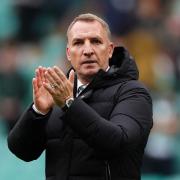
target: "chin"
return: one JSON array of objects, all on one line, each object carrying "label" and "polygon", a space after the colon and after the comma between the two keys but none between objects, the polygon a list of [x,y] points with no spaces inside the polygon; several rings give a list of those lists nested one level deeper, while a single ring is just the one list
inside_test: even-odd
[{"label": "chin", "polygon": [[100,69],[95,69],[97,70],[94,69],[92,70],[85,70],[81,72],[79,72],[79,75],[84,79],[91,79],[96,75],[99,70]]},{"label": "chin", "polygon": [[89,76],[94,76],[96,74],[98,74],[96,73],[100,70],[98,69],[91,69],[93,70],[88,70],[83,74]]}]

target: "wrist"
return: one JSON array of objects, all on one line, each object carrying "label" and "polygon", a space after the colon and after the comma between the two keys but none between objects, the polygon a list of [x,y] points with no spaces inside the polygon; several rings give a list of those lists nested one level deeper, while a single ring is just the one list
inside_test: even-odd
[{"label": "wrist", "polygon": [[73,99],[75,98],[71,97],[69,98],[65,101],[65,105],[69,108],[73,102],[75,100]]},{"label": "wrist", "polygon": [[69,97],[71,98],[66,99],[65,104],[62,108],[63,111],[66,111],[71,105],[73,103],[74,99],[73,97]]}]

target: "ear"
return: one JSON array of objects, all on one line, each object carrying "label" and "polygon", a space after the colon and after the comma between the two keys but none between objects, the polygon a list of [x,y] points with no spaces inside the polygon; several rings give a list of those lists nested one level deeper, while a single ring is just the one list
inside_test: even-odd
[{"label": "ear", "polygon": [[109,58],[111,58],[114,50],[114,44],[111,42],[110,41],[109,48]]},{"label": "ear", "polygon": [[70,51],[68,44],[66,47],[66,55],[68,60],[71,61],[70,54],[69,50]]}]

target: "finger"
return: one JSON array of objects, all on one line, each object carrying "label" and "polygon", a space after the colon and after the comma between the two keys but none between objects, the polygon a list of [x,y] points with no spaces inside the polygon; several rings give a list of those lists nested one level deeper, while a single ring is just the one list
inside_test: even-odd
[{"label": "finger", "polygon": [[44,75],[43,67],[41,66],[39,66],[39,70],[41,83],[45,80]]},{"label": "finger", "polygon": [[38,79],[34,78],[32,79],[33,93],[34,95],[37,94],[38,89],[37,80]]},{"label": "finger", "polygon": [[72,69],[69,74],[69,81],[73,84],[74,84],[74,80],[75,76],[74,70]]},{"label": "finger", "polygon": [[51,87],[49,83],[43,82],[43,85],[46,90],[53,96],[55,93],[54,89]]},{"label": "finger", "polygon": [[37,85],[39,89],[42,85],[42,83],[40,75],[39,68],[37,68],[35,72],[36,74]]},{"label": "finger", "polygon": [[62,87],[62,81],[61,83],[59,79],[59,81],[55,81],[53,78],[51,73],[47,70],[45,73],[45,78],[47,79],[47,83],[50,85],[51,85],[51,89],[53,84],[54,87],[55,85],[57,89],[61,84]]},{"label": "finger", "polygon": [[56,72],[58,76],[62,81],[63,83],[66,79],[67,81],[67,78],[63,72],[59,67],[55,66],[53,68],[55,72]]},{"label": "finger", "polygon": [[47,68],[43,67],[43,82],[49,83],[48,82],[48,80],[46,76],[47,72]]},{"label": "finger", "polygon": [[43,81],[43,85],[44,87],[44,81],[46,83],[50,83],[49,82],[47,78],[47,70],[44,71],[44,76],[45,80]]},{"label": "finger", "polygon": [[59,85],[63,83],[63,82],[59,76],[57,74],[54,69],[55,68],[48,68],[48,73],[51,77],[55,83]]}]

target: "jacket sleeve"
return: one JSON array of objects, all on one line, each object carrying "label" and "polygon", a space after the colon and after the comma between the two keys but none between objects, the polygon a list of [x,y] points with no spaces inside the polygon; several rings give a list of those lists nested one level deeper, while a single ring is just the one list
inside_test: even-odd
[{"label": "jacket sleeve", "polygon": [[80,99],[76,99],[72,104],[66,113],[63,118],[76,133],[88,144],[92,147],[99,152],[112,154],[117,154],[123,150],[127,150],[127,149],[141,146],[143,150],[147,140],[150,130],[152,126],[152,104],[151,99],[149,95],[145,89],[140,87],[135,87],[131,86],[134,88],[128,87],[124,87],[119,96],[117,103],[114,108],[110,116],[110,119],[105,119],[102,117],[93,109],[87,104]]},{"label": "jacket sleeve", "polygon": [[45,127],[48,119],[50,115],[50,113],[49,113],[45,116],[39,115],[34,112],[30,106],[22,115],[16,124],[10,132],[8,136],[8,146],[9,148],[16,156],[25,161],[29,161],[37,159],[41,154],[45,148],[46,138],[45,131]]}]

